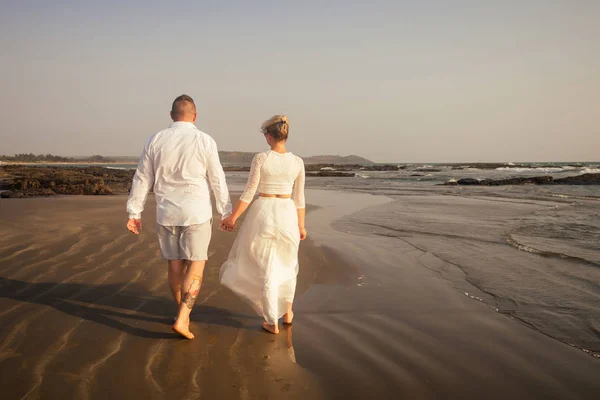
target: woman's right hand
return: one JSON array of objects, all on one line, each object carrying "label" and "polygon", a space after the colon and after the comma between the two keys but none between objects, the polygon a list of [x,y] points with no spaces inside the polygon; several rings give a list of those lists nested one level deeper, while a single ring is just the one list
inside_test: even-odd
[{"label": "woman's right hand", "polygon": [[304,228],[299,228],[300,234],[300,240],[305,240],[307,236],[307,230]]},{"label": "woman's right hand", "polygon": [[223,220],[222,219],[220,226],[222,230],[230,232],[234,230],[236,226],[236,222],[237,221],[233,220],[232,216],[230,216]]}]

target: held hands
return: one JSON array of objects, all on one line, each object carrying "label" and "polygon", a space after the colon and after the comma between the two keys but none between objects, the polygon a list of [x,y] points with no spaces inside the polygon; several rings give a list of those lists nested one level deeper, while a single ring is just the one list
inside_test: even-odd
[{"label": "held hands", "polygon": [[142,230],[142,221],[141,219],[137,219],[129,218],[127,222],[127,229],[131,232],[136,235],[139,235]]},{"label": "held hands", "polygon": [[236,227],[236,221],[230,216],[221,221],[220,225],[220,229],[223,231],[232,232]]}]

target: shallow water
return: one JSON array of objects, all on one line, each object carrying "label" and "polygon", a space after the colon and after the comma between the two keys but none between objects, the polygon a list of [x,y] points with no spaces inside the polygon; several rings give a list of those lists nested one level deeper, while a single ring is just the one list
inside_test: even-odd
[{"label": "shallow water", "polygon": [[501,197],[425,194],[415,193],[411,196],[402,196],[382,207],[367,209],[335,223],[334,227],[340,230],[369,235],[377,235],[396,238],[436,257],[441,263],[422,263],[424,267],[433,270],[458,289],[488,304],[498,311],[512,316],[550,336],[569,344],[595,352],[600,351],[600,280],[599,249],[593,245],[598,236],[597,222],[588,217],[598,212],[599,204],[554,204],[538,200],[524,200]]}]

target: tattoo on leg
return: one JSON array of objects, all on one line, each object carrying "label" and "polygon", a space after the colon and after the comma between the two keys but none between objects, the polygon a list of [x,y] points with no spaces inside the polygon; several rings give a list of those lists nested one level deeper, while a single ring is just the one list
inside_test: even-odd
[{"label": "tattoo on leg", "polygon": [[183,294],[182,302],[191,310],[199,293],[200,288],[202,280],[202,277],[194,276],[192,281],[187,291]]}]

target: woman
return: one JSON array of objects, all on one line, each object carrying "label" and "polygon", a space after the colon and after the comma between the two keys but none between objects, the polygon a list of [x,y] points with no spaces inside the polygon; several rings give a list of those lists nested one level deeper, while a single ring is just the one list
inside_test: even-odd
[{"label": "woman", "polygon": [[222,221],[222,227],[227,230],[233,230],[238,219],[248,207],[258,189],[259,196],[252,206],[230,252],[228,260],[222,266],[220,276],[222,284],[249,301],[259,315],[264,316],[263,329],[274,334],[279,334],[278,319],[283,317],[285,323],[291,324],[294,315],[292,309],[298,270],[298,255],[299,241],[306,239],[304,186],[305,178],[304,164],[301,158],[285,150],[289,129],[287,116],[276,115],[262,124],[261,129],[272,150],[255,155],[251,165],[247,186],[230,217]]}]

